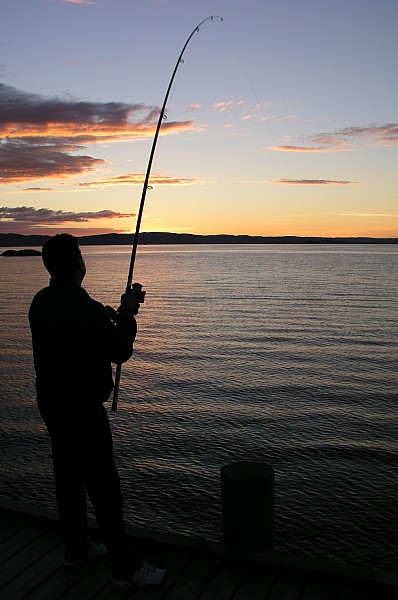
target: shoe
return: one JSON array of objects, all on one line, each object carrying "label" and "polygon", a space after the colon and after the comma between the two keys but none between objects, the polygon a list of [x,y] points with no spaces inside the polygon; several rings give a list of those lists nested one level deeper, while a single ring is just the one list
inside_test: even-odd
[{"label": "shoe", "polygon": [[135,586],[140,587],[151,586],[149,585],[155,586],[160,585],[167,570],[157,568],[150,565],[144,561],[141,568],[135,572],[131,578],[122,579],[122,578],[112,577],[111,582],[114,587],[125,588]]},{"label": "shoe", "polygon": [[92,542],[89,542],[89,545],[87,553],[85,557],[76,560],[72,560],[65,558],[64,562],[64,566],[70,568],[78,567],[85,564],[85,563],[93,561],[104,556],[108,554],[108,552],[104,544]]}]

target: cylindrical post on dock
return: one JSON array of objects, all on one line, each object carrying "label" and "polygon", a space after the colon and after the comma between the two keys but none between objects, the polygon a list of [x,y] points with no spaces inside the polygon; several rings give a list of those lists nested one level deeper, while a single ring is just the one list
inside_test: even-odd
[{"label": "cylindrical post on dock", "polygon": [[264,463],[256,462],[238,462],[221,467],[221,481],[224,541],[230,544],[266,550],[272,550],[273,538],[274,492],[274,471],[272,467]]}]

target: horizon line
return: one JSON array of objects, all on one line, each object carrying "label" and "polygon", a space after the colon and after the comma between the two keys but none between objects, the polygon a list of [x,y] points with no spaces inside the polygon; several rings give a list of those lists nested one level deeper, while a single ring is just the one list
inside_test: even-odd
[{"label": "horizon line", "polygon": [[[191,238],[229,238],[268,239],[275,239],[319,240],[373,240],[377,241],[381,240],[398,241],[398,236],[377,236],[377,237],[365,235],[348,236],[340,235],[333,236],[311,235],[296,235],[292,234],[280,235],[264,235],[242,234],[229,234],[225,233],[209,234],[201,234],[185,232],[145,231],[139,233],[139,236],[164,236],[180,237],[187,236]],[[80,240],[84,240],[88,238],[95,238],[124,237],[128,236],[134,237],[135,232],[110,232],[108,233],[89,234],[80,236],[73,233],[76,238]],[[28,233],[0,232],[0,237],[7,237],[14,236],[24,238],[49,238],[52,234],[42,233]]]}]

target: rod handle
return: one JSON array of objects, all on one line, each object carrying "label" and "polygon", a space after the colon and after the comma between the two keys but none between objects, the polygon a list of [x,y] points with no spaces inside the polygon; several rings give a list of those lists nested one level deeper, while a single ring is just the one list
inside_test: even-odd
[{"label": "rod handle", "polygon": [[118,411],[117,410],[117,404],[118,400],[119,388],[121,372],[121,365],[119,362],[116,367],[115,381],[113,393],[112,408],[110,409],[114,412]]}]

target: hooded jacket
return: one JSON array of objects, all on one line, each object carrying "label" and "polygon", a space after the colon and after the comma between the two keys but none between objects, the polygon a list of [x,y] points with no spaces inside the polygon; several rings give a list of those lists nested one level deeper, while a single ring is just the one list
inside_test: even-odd
[{"label": "hooded jacket", "polygon": [[41,412],[48,410],[65,410],[102,403],[108,400],[113,388],[112,368],[111,363],[123,363],[131,357],[137,329],[135,317],[121,308],[116,312],[91,298],[85,289],[79,285],[66,283],[59,283],[51,279],[50,285],[37,293],[32,302],[29,313],[29,319],[32,335],[33,353],[36,376],[37,401]]}]

